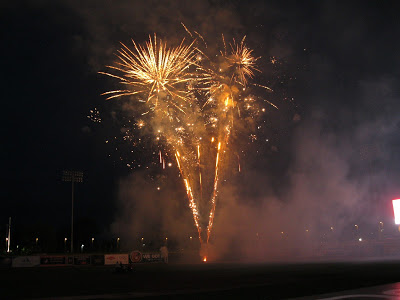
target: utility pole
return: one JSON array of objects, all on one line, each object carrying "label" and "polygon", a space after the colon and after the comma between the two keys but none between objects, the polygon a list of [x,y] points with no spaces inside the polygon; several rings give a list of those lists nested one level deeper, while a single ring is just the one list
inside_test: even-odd
[{"label": "utility pole", "polygon": [[9,217],[8,231],[7,244],[7,253],[11,252],[10,251],[10,241],[11,225],[11,217]]},{"label": "utility pole", "polygon": [[70,182],[72,183],[71,204],[71,252],[72,254],[74,249],[73,244],[73,233],[74,213],[74,183],[77,182],[82,183],[83,181],[83,172],[81,171],[63,171],[63,175],[62,180],[65,182]]}]

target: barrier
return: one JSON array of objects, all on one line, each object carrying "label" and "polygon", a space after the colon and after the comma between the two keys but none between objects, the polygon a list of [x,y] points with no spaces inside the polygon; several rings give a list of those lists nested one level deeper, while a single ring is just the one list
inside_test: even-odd
[{"label": "barrier", "polygon": [[162,253],[157,252],[141,253],[140,251],[136,250],[134,251],[132,251],[129,255],[129,259],[131,263],[137,263],[141,262],[146,263],[159,262],[163,262],[163,260],[161,254]]},{"label": "barrier", "polygon": [[104,265],[105,261],[105,259],[104,255],[91,255],[90,260],[91,258],[91,265]]},{"label": "barrier", "polygon": [[0,269],[6,269],[10,267],[11,267],[12,261],[13,260],[9,257],[0,257]]},{"label": "barrier", "polygon": [[55,266],[59,265],[57,266],[65,265],[68,263],[67,258],[64,256],[40,256],[40,265]]},{"label": "barrier", "polygon": [[78,256],[74,256],[74,265],[90,265],[91,261],[91,259],[89,255],[80,255]]},{"label": "barrier", "polygon": [[142,256],[141,252],[136,250],[137,251],[132,251],[129,256],[130,262],[133,263],[138,263],[142,261]]},{"label": "barrier", "polygon": [[161,262],[163,261],[160,252],[142,253],[136,250],[129,253],[115,254],[107,254],[103,255],[99,254],[89,255],[82,254],[78,255],[46,255],[24,256],[20,256],[12,258],[8,257],[0,257],[0,268],[17,267],[15,268],[22,267],[49,266],[61,266],[84,265],[93,265],[97,266],[104,265],[114,265],[121,263],[125,265],[131,263],[137,263],[142,262],[144,263]]},{"label": "barrier", "polygon": [[107,265],[115,265],[116,263],[129,264],[129,259],[128,254],[107,254],[105,255],[104,256],[104,264]]},{"label": "barrier", "polygon": [[12,267],[31,267],[40,266],[41,261],[40,260],[40,256],[20,256],[18,257],[14,257],[12,260]]},{"label": "barrier", "polygon": [[153,253],[142,253],[142,262],[162,262],[163,260],[161,256],[161,253],[155,252]]}]

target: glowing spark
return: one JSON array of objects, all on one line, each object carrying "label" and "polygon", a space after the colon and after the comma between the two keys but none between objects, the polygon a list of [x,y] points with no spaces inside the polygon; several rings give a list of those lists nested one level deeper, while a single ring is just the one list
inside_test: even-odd
[{"label": "glowing spark", "polygon": [[177,161],[178,167],[183,178],[187,194],[189,201],[189,207],[191,208],[195,224],[198,231],[200,242],[202,241],[201,234],[201,229],[199,221],[199,214],[196,203],[193,196],[192,190],[189,183],[188,179],[184,177],[183,171],[181,167],[180,160],[180,155],[178,151],[177,151],[175,156]]},{"label": "glowing spark", "polygon": [[213,226],[213,222],[215,213],[216,205],[216,201],[218,182],[218,170],[219,158],[221,146],[221,142],[219,142],[218,145],[218,149],[216,159],[215,170],[214,185],[213,194],[211,202],[212,206],[209,217],[209,222],[207,228],[207,243],[209,242],[210,234],[211,236],[211,231]]},{"label": "glowing spark", "polygon": [[206,42],[202,35],[200,34],[196,31],[194,31],[200,38],[203,42],[206,48],[208,47]]},{"label": "glowing spark", "polygon": [[230,102],[228,101],[230,100],[228,96],[227,98],[226,98],[224,103],[226,108],[227,108]]},{"label": "glowing spark", "polygon": [[263,88],[269,91],[273,91],[271,88],[266,86],[257,84],[252,84],[255,86]]},{"label": "glowing spark", "polygon": [[222,35],[222,37],[224,48],[224,52],[223,56],[225,53],[225,57],[227,52],[226,47],[227,49],[226,45],[224,35]]},{"label": "glowing spark", "polygon": [[[263,100],[272,106],[277,109],[280,109],[278,107],[269,101],[267,100]],[[265,111],[265,110],[264,109],[264,111]]]},{"label": "glowing spark", "polygon": [[200,199],[202,202],[203,195],[202,190],[203,192],[202,183],[202,179],[201,168],[200,151],[200,145],[197,145],[197,151],[198,163],[199,177],[200,193]]},{"label": "glowing spark", "polygon": [[100,112],[96,109],[98,108],[95,108],[89,111],[90,113],[87,117],[87,118],[96,123],[101,123],[102,120],[100,116]]},{"label": "glowing spark", "polygon": [[181,22],[181,24],[189,35],[193,38],[193,36],[191,32],[190,32],[184,24],[184,23]]},{"label": "glowing spark", "polygon": [[233,44],[231,44],[232,54],[230,58],[228,58],[230,61],[232,66],[236,68],[236,74],[238,78],[239,82],[245,86],[247,85],[247,77],[252,78],[254,74],[253,70],[260,72],[256,67],[256,61],[259,59],[252,56],[253,51],[246,47],[244,43],[246,36],[241,40],[240,44],[236,44],[235,40]]}]

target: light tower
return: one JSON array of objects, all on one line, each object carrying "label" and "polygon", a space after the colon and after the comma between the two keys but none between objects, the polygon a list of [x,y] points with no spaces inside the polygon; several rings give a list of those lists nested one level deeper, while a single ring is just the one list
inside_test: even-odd
[{"label": "light tower", "polygon": [[9,222],[7,230],[8,231],[7,234],[7,239],[6,237],[7,245],[7,253],[11,252],[10,251],[10,246],[11,230],[11,217],[9,217]]},{"label": "light tower", "polygon": [[71,253],[73,253],[73,232],[74,212],[74,183],[77,182],[82,183],[83,181],[83,172],[81,171],[63,171],[62,181],[67,182],[71,182],[72,184],[71,203]]}]

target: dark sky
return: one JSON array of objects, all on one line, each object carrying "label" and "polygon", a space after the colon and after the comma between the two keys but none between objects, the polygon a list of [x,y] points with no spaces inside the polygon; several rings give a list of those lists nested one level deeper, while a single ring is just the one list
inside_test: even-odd
[{"label": "dark sky", "polygon": [[[70,185],[61,181],[62,171],[68,169],[84,170],[84,182],[76,188],[76,218],[90,218],[104,231],[114,222],[118,201],[118,182],[139,169],[131,171],[118,159],[121,154],[104,141],[119,134],[119,123],[112,119],[112,112],[118,111],[118,104],[107,102],[100,94],[112,88],[115,82],[96,73],[113,60],[120,41],[125,42],[132,38],[141,43],[154,31],[174,42],[185,34],[180,23],[203,34],[210,44],[222,34],[233,37],[246,35],[248,43],[261,58],[259,79],[273,86],[275,91],[271,98],[281,109],[270,115],[269,126],[262,135],[271,144],[258,144],[250,149],[259,153],[244,162],[250,168],[244,181],[250,185],[240,192],[259,200],[265,190],[264,182],[253,179],[253,175],[273,183],[270,193],[285,198],[294,191],[296,174],[302,174],[318,186],[330,185],[333,181],[320,178],[334,178],[339,164],[345,170],[342,185],[360,183],[364,188],[369,177],[368,193],[375,193],[372,199],[357,203],[357,209],[384,207],[377,213],[367,213],[375,218],[390,219],[387,200],[400,195],[398,180],[400,173],[399,105],[400,33],[397,1],[218,1],[82,1],[9,1],[1,5],[0,13],[2,46],[0,50],[3,113],[1,120],[2,135],[0,151],[2,198],[0,224],[5,224],[11,215],[16,225],[42,222],[67,227],[70,219]],[[104,121],[99,124],[91,122],[87,117],[96,106]],[[280,63],[272,68],[269,61],[272,56]],[[139,149],[132,159],[141,160]],[[355,212],[354,219],[361,217]]]}]

